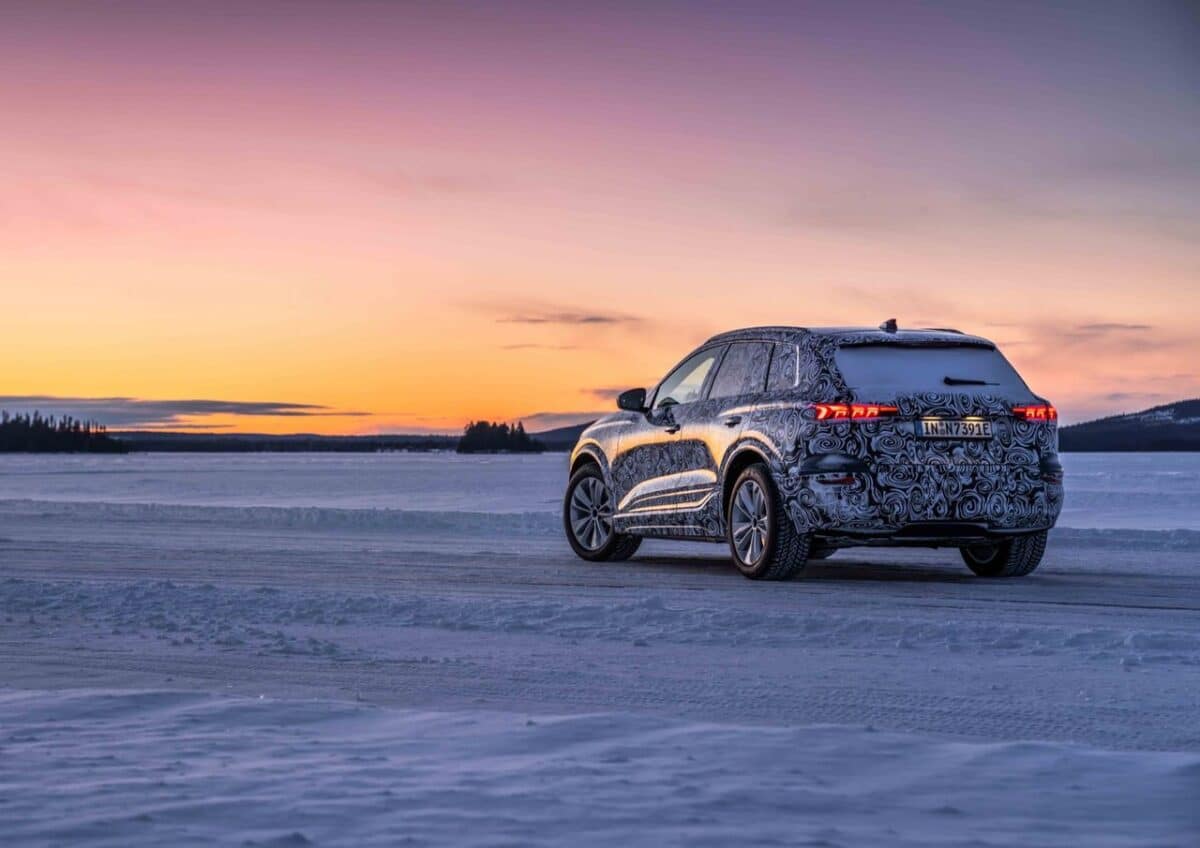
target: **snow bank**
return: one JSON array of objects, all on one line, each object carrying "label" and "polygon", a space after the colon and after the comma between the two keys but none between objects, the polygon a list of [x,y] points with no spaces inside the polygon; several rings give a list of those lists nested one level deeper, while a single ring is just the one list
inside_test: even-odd
[{"label": "snow bank", "polygon": [[429,713],[317,701],[250,700],[168,692],[27,692],[0,696],[0,830],[11,842],[70,843],[110,846],[182,844],[310,845],[694,845],[767,844],[933,846],[956,845],[1124,846],[1196,844],[1200,753],[1113,752],[1051,743],[974,743],[846,726],[768,727],[689,723],[625,714],[548,717],[481,712]]}]

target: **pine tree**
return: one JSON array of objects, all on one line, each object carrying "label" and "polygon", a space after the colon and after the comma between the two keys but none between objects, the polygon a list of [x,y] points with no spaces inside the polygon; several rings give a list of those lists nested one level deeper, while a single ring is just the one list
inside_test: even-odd
[{"label": "pine tree", "polygon": [[457,452],[462,453],[491,452],[540,452],[544,449],[542,445],[530,437],[525,430],[522,421],[512,426],[507,424],[484,421],[472,421],[465,426],[463,435],[457,446]]},{"label": "pine tree", "polygon": [[124,444],[108,436],[105,427],[97,422],[80,420],[71,416],[55,417],[43,417],[40,412],[11,415],[6,411],[0,411],[0,452],[73,452],[122,453],[128,450]]}]

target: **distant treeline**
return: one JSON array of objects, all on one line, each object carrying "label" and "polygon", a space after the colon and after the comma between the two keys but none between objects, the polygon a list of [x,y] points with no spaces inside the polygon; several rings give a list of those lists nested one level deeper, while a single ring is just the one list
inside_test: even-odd
[{"label": "distant treeline", "polygon": [[506,452],[517,452],[526,453],[541,452],[545,449],[542,444],[532,439],[526,432],[521,421],[512,427],[506,424],[483,421],[469,423],[465,428],[463,437],[458,441],[457,453]]},{"label": "distant treeline", "polygon": [[374,452],[405,451],[420,452],[453,450],[456,443],[456,437],[433,435],[325,436],[317,435],[223,434],[201,433],[125,431],[113,435],[131,451],[146,452]]},{"label": "distant treeline", "polygon": [[7,412],[0,412],[0,452],[32,452],[39,453],[62,452],[123,453],[128,449],[125,445],[108,435],[104,426],[92,421],[83,421],[67,416],[59,417],[43,417],[40,413],[11,415]]}]

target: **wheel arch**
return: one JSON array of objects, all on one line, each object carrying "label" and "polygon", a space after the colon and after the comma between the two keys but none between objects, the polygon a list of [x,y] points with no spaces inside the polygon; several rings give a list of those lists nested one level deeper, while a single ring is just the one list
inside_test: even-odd
[{"label": "wheel arch", "polygon": [[741,473],[749,466],[760,463],[769,466],[769,462],[765,450],[760,446],[752,442],[746,442],[736,448],[732,451],[727,459],[721,477],[721,513],[722,523],[725,523],[734,484]]},{"label": "wheel arch", "polygon": [[568,476],[572,476],[585,466],[589,464],[594,464],[599,468],[606,482],[610,481],[608,464],[602,450],[594,442],[578,447],[571,460]]}]

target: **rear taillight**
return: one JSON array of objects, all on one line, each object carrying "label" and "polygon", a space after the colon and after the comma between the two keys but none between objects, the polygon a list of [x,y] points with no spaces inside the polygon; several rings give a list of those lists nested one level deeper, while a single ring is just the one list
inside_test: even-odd
[{"label": "rear taillight", "polygon": [[1041,405],[1031,405],[1017,406],[1013,407],[1013,414],[1028,421],[1056,421],[1058,416],[1055,406],[1045,404]]},{"label": "rear taillight", "polygon": [[890,405],[853,403],[848,404],[838,403],[817,403],[812,405],[817,420],[847,420],[864,421],[873,420],[894,415],[898,412],[898,408]]}]

